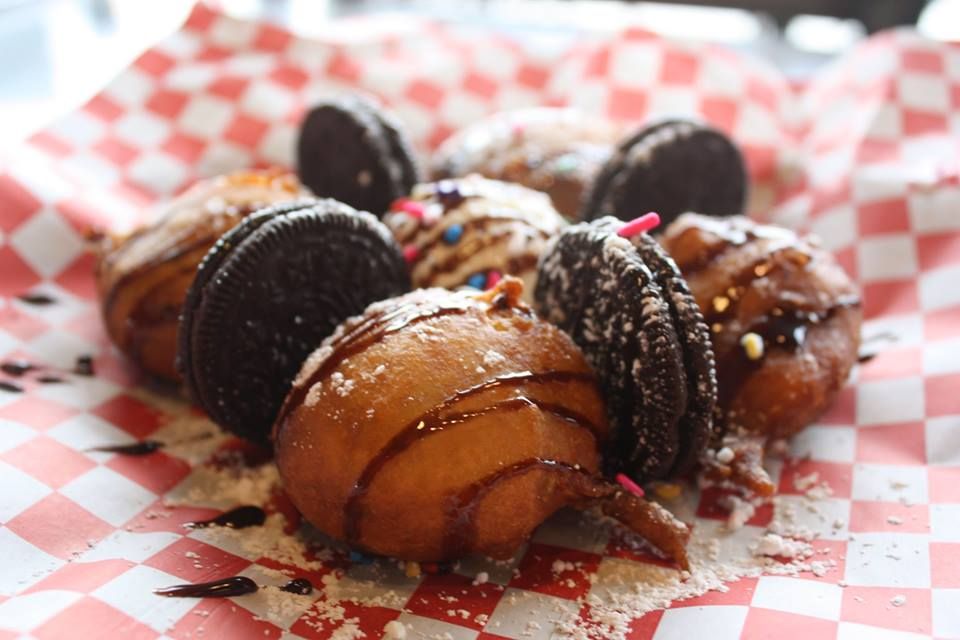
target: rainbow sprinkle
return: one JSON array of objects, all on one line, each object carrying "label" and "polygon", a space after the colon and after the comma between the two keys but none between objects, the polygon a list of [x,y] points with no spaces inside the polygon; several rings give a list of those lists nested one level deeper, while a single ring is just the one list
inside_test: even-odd
[{"label": "rainbow sprinkle", "polygon": [[451,245],[458,243],[463,234],[463,226],[460,224],[453,224],[444,230],[443,237],[444,242]]},{"label": "rainbow sprinkle", "polygon": [[655,212],[649,212],[625,224],[617,233],[618,236],[629,239],[640,233],[649,231],[656,227],[660,224],[660,216]]},{"label": "rainbow sprinkle", "polygon": [[614,477],[620,485],[629,492],[637,497],[644,497],[645,493],[643,489],[635,482],[623,473],[619,473]]},{"label": "rainbow sprinkle", "polygon": [[483,272],[479,272],[470,276],[467,281],[467,285],[475,289],[484,289],[487,281],[487,277]]},{"label": "rainbow sprinkle", "polygon": [[406,198],[400,198],[391,204],[391,210],[406,213],[411,216],[418,219],[423,219],[425,213],[425,209],[423,204],[417,201]]}]

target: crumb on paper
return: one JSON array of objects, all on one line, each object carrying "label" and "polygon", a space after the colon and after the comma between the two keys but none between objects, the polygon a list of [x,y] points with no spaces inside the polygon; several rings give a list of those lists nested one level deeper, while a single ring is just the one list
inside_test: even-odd
[{"label": "crumb on paper", "polygon": [[384,640],[404,640],[407,636],[407,631],[405,626],[400,622],[396,620],[388,621],[383,629],[384,634],[383,636]]},{"label": "crumb on paper", "polygon": [[723,464],[728,464],[734,461],[735,457],[735,452],[729,447],[725,446],[717,451],[716,456],[717,461]]}]

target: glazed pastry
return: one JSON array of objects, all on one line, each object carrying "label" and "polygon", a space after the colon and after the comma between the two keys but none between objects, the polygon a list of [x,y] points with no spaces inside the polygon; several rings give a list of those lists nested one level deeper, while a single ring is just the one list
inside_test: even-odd
[{"label": "glazed pastry", "polygon": [[729,432],[743,432],[774,438],[790,436],[815,420],[833,402],[857,358],[862,317],[857,289],[837,262],[811,237],[799,237],[787,229],[757,224],[743,217],[719,219],[687,213],[665,230],[660,241],[680,267],[706,319],[717,358],[719,388],[718,418]]},{"label": "glazed pastry", "polygon": [[273,171],[241,172],[201,181],[172,201],[155,221],[127,235],[106,236],[98,240],[97,253],[96,280],[105,326],[112,341],[133,361],[149,374],[171,382],[178,379],[174,364],[177,324],[185,294],[203,257],[219,236],[237,224],[248,214],[267,205],[306,196],[294,175]]},{"label": "glazed pastry", "polygon": [[670,120],[649,126],[622,142],[598,174],[583,205],[581,218],[591,220],[608,214],[628,221],[647,211],[657,211],[665,226],[685,211],[696,211],[708,215],[721,216],[742,214],[746,205],[747,176],[743,158],[737,146],[721,132],[696,122],[684,120]]},{"label": "glazed pastry", "polygon": [[367,552],[418,561],[445,561],[473,553],[509,558],[545,518],[561,507],[597,505],[643,535],[683,567],[688,529],[663,509],[597,477],[601,459],[596,445],[607,437],[604,403],[590,368],[568,336],[541,320],[521,301],[521,281],[508,277],[487,293],[426,289],[371,305],[364,314],[345,323],[304,364],[276,422],[274,434],[276,458],[286,492],[305,518],[325,533]]},{"label": "glazed pastry", "polygon": [[521,278],[528,288],[535,283],[537,260],[548,239],[560,231],[565,223],[544,195],[521,186],[487,179],[475,175],[464,178],[417,185],[409,197],[394,202],[384,220],[402,247],[409,266],[413,285],[420,288],[435,287],[454,288],[463,286],[486,290],[507,274]]},{"label": "glazed pastry", "polygon": [[220,426],[254,442],[266,444],[276,413],[305,357],[345,319],[362,311],[369,303],[408,291],[409,280],[400,251],[386,227],[369,213],[357,211],[335,200],[297,201],[261,210],[224,235],[204,258],[185,300],[179,334],[178,363],[191,396]]},{"label": "glazed pastry", "polygon": [[538,313],[570,334],[597,373],[608,404],[608,413],[613,433],[605,451],[607,475],[622,471],[640,481],[675,477],[693,468],[711,439],[712,416],[716,400],[716,383],[713,354],[706,324],[676,265],[647,233],[610,216],[569,227],[550,244],[541,261],[535,299]]},{"label": "glazed pastry", "polygon": [[400,123],[370,96],[344,95],[321,103],[310,110],[302,124],[297,144],[297,161],[300,178],[316,195],[335,199],[380,217],[392,201],[407,194],[418,179],[417,168],[409,142]]},{"label": "glazed pastry", "polygon": [[591,118],[573,109],[549,108],[544,107],[513,110],[495,114],[479,121],[449,137],[434,153],[432,165],[433,180],[463,176],[475,173],[494,179],[517,183],[548,194],[557,210],[569,219],[577,219],[584,194],[597,172],[610,155],[622,129],[601,118]]}]

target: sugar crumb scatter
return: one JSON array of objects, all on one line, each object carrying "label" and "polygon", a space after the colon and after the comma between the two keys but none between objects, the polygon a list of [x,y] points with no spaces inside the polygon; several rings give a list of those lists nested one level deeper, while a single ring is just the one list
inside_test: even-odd
[{"label": "sugar crumb scatter", "polygon": [[[247,466],[242,456],[220,452],[227,439],[214,437],[202,440],[206,455],[191,460],[191,473],[167,496],[161,512],[166,518],[180,506],[229,509],[239,505],[265,506],[269,514],[262,526],[243,529],[216,527],[194,530],[190,536],[254,561],[263,579],[271,580],[256,597],[266,604],[259,613],[267,621],[281,626],[295,620],[339,640],[363,638],[359,619],[348,614],[358,606],[405,610],[411,593],[426,576],[420,564],[375,559],[366,564],[343,568],[342,559],[347,553],[305,525],[293,527],[284,515],[269,508],[279,491],[280,479],[273,465]],[[581,580],[590,587],[576,601],[576,610],[589,609],[591,624],[584,627],[579,616],[562,607],[547,617],[521,621],[523,630],[538,636],[546,629],[555,637],[578,640],[625,639],[631,622],[647,613],[711,591],[727,591],[729,583],[745,577],[769,575],[826,577],[837,569],[837,559],[813,546],[818,534],[808,526],[818,517],[779,497],[773,500],[773,520],[763,529],[746,526],[763,502],[730,495],[717,504],[729,514],[722,520],[699,519],[689,543],[692,570],[688,573],[657,565],[610,558],[599,568],[588,569],[580,562],[555,557],[549,563],[554,582],[573,590]],[[471,560],[467,587],[438,594],[451,623],[486,625],[496,634],[496,625],[487,614],[474,614],[466,605],[479,589],[500,589],[505,602],[520,609],[533,595],[522,589],[503,590],[503,581],[524,577],[520,557],[513,560]],[[611,538],[617,527],[597,513],[586,513],[575,519],[556,518],[547,522],[537,534],[553,540],[572,540],[591,530],[597,539]],[[676,484],[669,507],[679,513],[695,513],[700,494],[695,486]],[[206,420],[180,417],[169,421],[182,441],[212,430]],[[311,596],[284,592],[278,587],[305,572],[321,572]],[[793,479],[807,503],[816,507],[821,499],[809,491],[825,484],[815,473]],[[416,626],[394,620],[383,626],[384,638],[421,637]],[[630,539],[623,543],[639,553],[651,553],[643,541]],[[824,520],[825,530],[844,528],[844,520]],[[866,548],[865,554],[897,553],[896,549]],[[190,550],[184,556],[200,564],[202,555]],[[335,383],[342,388],[349,381],[344,377]],[[283,571],[262,566],[264,560]],[[728,456],[721,447],[717,457]]]}]

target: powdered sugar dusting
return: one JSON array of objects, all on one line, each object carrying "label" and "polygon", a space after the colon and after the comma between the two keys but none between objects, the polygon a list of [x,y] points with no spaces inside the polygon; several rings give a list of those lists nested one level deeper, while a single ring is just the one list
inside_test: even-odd
[{"label": "powdered sugar dusting", "polygon": [[[535,536],[555,545],[576,547],[585,536],[602,541],[616,538],[629,555],[606,555],[595,569],[577,560],[555,557],[548,568],[557,584],[571,589],[582,579],[590,588],[574,601],[547,614],[516,621],[518,636],[525,632],[586,640],[625,639],[632,621],[653,610],[711,591],[725,591],[732,580],[765,574],[829,576],[837,562],[814,548],[816,534],[801,525],[809,510],[799,512],[787,501],[774,498],[774,520],[765,528],[748,523],[756,502],[741,497],[728,498],[729,519],[696,518],[699,491],[690,485],[679,498],[665,503],[680,516],[694,523],[689,549],[692,568],[690,573],[632,558],[629,553],[650,554],[648,546],[596,512],[555,517],[543,525]],[[412,595],[425,576],[419,571],[409,573],[402,563],[385,559],[350,565],[345,563],[343,549],[308,525],[293,526],[282,513],[272,512],[270,506],[280,490],[280,477],[271,463],[248,467],[239,456],[218,456],[216,465],[194,462],[190,474],[166,496],[168,509],[181,505],[226,509],[245,504],[265,507],[269,514],[263,526],[239,530],[217,527],[189,531],[189,537],[258,563],[251,568],[263,587],[254,597],[261,605],[257,615],[286,630],[297,620],[328,638],[362,639],[361,620],[347,612],[372,606],[406,612]],[[464,588],[451,589],[443,598],[451,623],[470,619],[496,634],[498,619],[470,613],[471,589],[501,589],[509,580],[522,577],[522,555],[508,562],[468,558],[457,571],[469,580]],[[165,428],[185,441],[199,436],[198,449],[222,448],[227,439],[204,419],[191,417],[182,406]],[[383,627],[385,638],[430,637],[431,630],[421,631],[406,619]],[[296,595],[277,588],[289,578],[310,575],[316,589],[312,595]],[[201,552],[185,558],[203,571],[211,570]],[[503,598],[519,601],[532,596],[524,590],[512,590]],[[809,489],[824,485],[817,477],[797,479]],[[802,497],[810,505],[816,505],[817,496]],[[174,403],[162,405],[165,411],[177,407]],[[579,611],[590,611],[586,620]],[[275,568],[261,565],[266,560]]]}]

